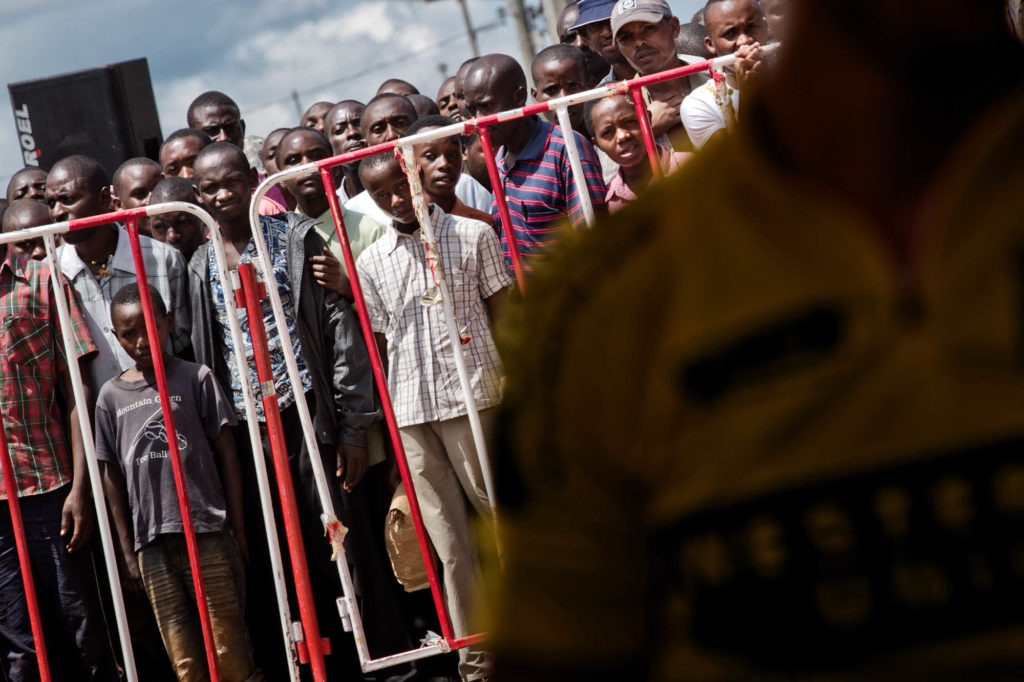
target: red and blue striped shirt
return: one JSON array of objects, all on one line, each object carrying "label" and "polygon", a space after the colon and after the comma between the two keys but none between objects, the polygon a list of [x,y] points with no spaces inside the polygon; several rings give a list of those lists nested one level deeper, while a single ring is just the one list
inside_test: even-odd
[{"label": "red and blue striped shirt", "polygon": [[[571,224],[574,229],[584,229],[585,221],[578,188],[572,173],[562,129],[535,116],[535,129],[510,169],[505,166],[506,148],[499,149],[496,159],[515,237],[526,270],[531,270],[538,256],[558,240],[558,235]],[[590,143],[578,133],[573,132],[592,205],[597,214],[604,213],[606,189],[600,164]],[[511,265],[507,236],[495,200],[491,210],[495,226],[499,229],[503,251],[507,262]]]}]

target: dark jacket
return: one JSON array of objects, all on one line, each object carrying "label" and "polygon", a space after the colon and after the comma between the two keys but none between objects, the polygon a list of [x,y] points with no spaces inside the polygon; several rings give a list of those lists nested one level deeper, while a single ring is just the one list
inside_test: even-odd
[{"label": "dark jacket", "polygon": [[[273,217],[287,223],[288,267],[292,288],[302,358],[311,376],[316,402],[314,425],[319,443],[336,445],[342,443],[365,447],[367,428],[381,417],[375,405],[372,372],[367,351],[358,323],[351,309],[341,297],[317,284],[308,265],[306,254],[322,254],[324,243],[313,228],[313,222],[304,216],[289,212]],[[195,252],[188,265],[189,291],[193,314],[192,339],[196,360],[210,367],[227,394],[231,395],[229,370],[224,360],[223,344],[212,300],[209,267],[210,243],[205,243]]]}]

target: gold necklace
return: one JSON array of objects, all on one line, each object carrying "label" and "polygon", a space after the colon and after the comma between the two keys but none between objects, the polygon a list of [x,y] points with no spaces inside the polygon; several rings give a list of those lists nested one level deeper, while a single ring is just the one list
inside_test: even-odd
[{"label": "gold necklace", "polygon": [[95,275],[98,278],[104,278],[110,276],[113,274],[108,267],[112,260],[114,254],[110,253],[107,258],[106,261],[101,263],[94,260],[89,261],[92,266],[99,268]]}]

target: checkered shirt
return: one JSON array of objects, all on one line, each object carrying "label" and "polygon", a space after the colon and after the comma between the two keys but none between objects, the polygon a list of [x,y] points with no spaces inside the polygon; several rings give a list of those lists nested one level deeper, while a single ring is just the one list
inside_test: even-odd
[{"label": "checkered shirt", "polygon": [[[62,374],[67,365],[48,265],[28,259],[8,248],[6,257],[0,265],[0,408],[3,414],[3,426],[14,468],[19,497],[50,492],[70,482],[72,477],[71,453],[65,434],[65,419],[57,398]],[[75,297],[67,296],[75,339],[75,355],[79,358],[97,352]],[[0,473],[0,499],[6,499],[2,475]]]},{"label": "checkered shirt", "polygon": [[[467,413],[441,304],[426,306],[420,302],[425,291],[435,288],[419,229],[412,235],[401,234],[391,223],[386,233],[363,252],[356,265],[363,288],[372,328],[387,337],[389,369],[388,382],[399,426],[451,419]],[[498,405],[501,395],[502,366],[491,334],[489,314],[485,300],[515,281],[504,262],[499,241],[492,227],[481,222],[447,214],[431,204],[431,220],[459,327],[467,330],[471,340],[461,345],[478,409]]]}]

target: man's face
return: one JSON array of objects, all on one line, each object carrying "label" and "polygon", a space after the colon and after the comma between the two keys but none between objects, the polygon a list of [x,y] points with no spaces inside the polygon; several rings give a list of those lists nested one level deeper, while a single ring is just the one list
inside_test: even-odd
[{"label": "man's face", "polygon": [[[86,180],[77,176],[67,169],[59,167],[48,175],[46,190],[46,202],[49,207],[52,222],[61,222],[103,214],[112,211],[112,206],[109,188],[105,187],[95,190],[90,189]],[[83,242],[93,233],[92,229],[69,231],[62,236],[65,242],[76,244]]]},{"label": "man's face", "polygon": [[579,34],[587,47],[592,51],[602,56],[611,64],[623,64],[624,58],[617,44],[612,38],[610,19],[585,25],[578,29]]},{"label": "man's face", "polygon": [[414,121],[415,113],[408,101],[398,97],[387,97],[369,104],[363,112],[363,131],[369,146],[401,138]]},{"label": "man's face", "polygon": [[[585,66],[581,61],[572,59],[561,60],[549,60],[538,64],[534,72],[535,87],[531,92],[533,98],[537,103],[587,90]],[[580,129],[582,121],[582,106],[574,106],[569,109],[570,118],[574,129]]]},{"label": "man's face", "polygon": [[163,177],[159,169],[148,164],[137,164],[124,169],[119,176],[117,199],[115,205],[122,209],[129,209],[148,205],[151,192]]},{"label": "man's face", "polygon": [[187,260],[205,240],[205,225],[195,216],[186,212],[173,212],[155,215],[150,220],[151,237],[164,243],[182,252]]},{"label": "man's face", "polygon": [[248,220],[248,211],[251,199],[251,175],[248,167],[243,167],[234,156],[225,154],[212,154],[197,162],[195,167],[198,199],[220,224],[230,224]]},{"label": "man's face", "polygon": [[326,102],[319,102],[310,107],[305,113],[301,120],[300,125],[304,127],[310,127],[320,132],[324,132],[324,117],[333,105]]},{"label": "man's face", "polygon": [[645,161],[646,155],[642,133],[634,107],[625,96],[616,96],[599,101],[590,111],[596,146],[604,152],[618,165],[628,167],[634,166]]},{"label": "man's face", "polygon": [[447,199],[455,196],[455,188],[462,170],[463,160],[462,142],[458,136],[452,136],[417,145],[413,148],[416,164],[420,171],[424,190],[433,199]]},{"label": "man's face", "polygon": [[193,127],[202,131],[211,137],[214,142],[229,142],[242,149],[245,129],[244,120],[240,119],[238,110],[228,105],[215,105],[199,108],[194,113],[195,123]]},{"label": "man's face", "polygon": [[455,95],[459,112],[465,112],[468,108],[465,95],[465,79],[475,62],[463,65],[457,72],[455,78]]},{"label": "man's face", "polygon": [[679,22],[675,16],[656,23],[636,21],[623,25],[616,34],[616,42],[625,59],[642,75],[647,75],[670,69],[680,64],[676,53],[675,40],[679,32]]},{"label": "man's face", "polygon": [[[40,203],[38,210],[13,210],[4,216],[3,225],[3,232],[12,232],[42,226],[50,223],[50,218],[44,203]],[[42,237],[7,243],[8,247],[15,252],[33,260],[42,261],[47,257]],[[2,245],[0,247],[0,258],[4,257]]]},{"label": "man's face", "polygon": [[[117,339],[122,348],[135,362],[138,369],[143,371],[152,369],[153,363],[149,340],[142,306],[138,303],[115,306],[112,312],[112,321]],[[154,314],[154,320],[158,338],[158,348],[162,349],[167,347],[168,330],[171,322],[170,315],[164,315]]]},{"label": "man's face", "polygon": [[271,132],[266,138],[263,146],[261,150],[261,160],[268,175],[272,175],[278,172],[280,169],[277,159],[277,146],[288,130],[280,129]]},{"label": "man's face", "polygon": [[436,102],[442,116],[457,117],[459,113],[459,108],[458,101],[455,90],[455,79],[451,78],[443,82],[437,94]]},{"label": "man's face", "polygon": [[[324,159],[332,156],[332,150],[313,134],[290,133],[284,137],[281,144],[278,148],[278,160],[281,170]],[[295,197],[299,200],[324,196],[325,192],[322,180],[317,171],[313,171],[308,174],[298,178],[291,178],[284,181],[285,188]]]},{"label": "man's face", "polygon": [[[526,93],[523,87],[512,89],[504,87],[492,82],[485,70],[481,69],[470,72],[465,82],[465,95],[468,109],[472,116],[477,117],[487,116],[522,106],[526,103]],[[503,145],[510,131],[510,126],[506,123],[489,127],[492,142],[495,147]]]},{"label": "man's face", "polygon": [[478,135],[474,135],[469,143],[465,146],[463,158],[465,169],[479,182],[489,191],[492,191],[489,175],[481,143]]},{"label": "man's face", "polygon": [[42,201],[45,197],[47,174],[45,170],[33,168],[18,172],[11,180],[7,190],[6,196],[8,203],[23,198],[30,198]]},{"label": "man's face", "polygon": [[350,103],[345,105],[334,108],[331,113],[325,121],[325,131],[332,146],[333,153],[336,155],[350,152],[367,146],[361,127],[365,107],[356,103]]},{"label": "man's face", "polygon": [[361,179],[369,195],[380,209],[390,216],[400,224],[412,224],[416,222],[415,212],[413,206],[410,185],[398,163],[388,163],[386,166],[371,168],[361,173]]},{"label": "man's face", "polygon": [[196,157],[203,147],[202,141],[194,137],[188,136],[177,138],[163,145],[160,151],[159,158],[165,177],[179,177],[189,179],[194,177],[193,167]]},{"label": "man's face", "polygon": [[738,48],[744,45],[767,42],[768,38],[767,24],[758,4],[752,0],[727,0],[709,6],[705,13],[705,18],[708,35],[705,39],[706,46],[716,56],[723,56],[731,54]]}]

